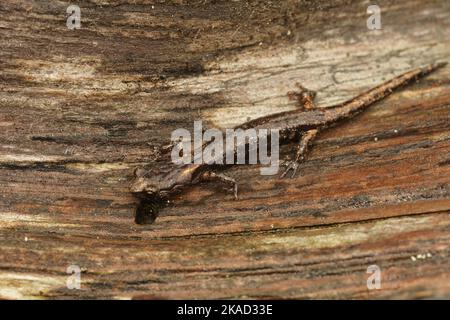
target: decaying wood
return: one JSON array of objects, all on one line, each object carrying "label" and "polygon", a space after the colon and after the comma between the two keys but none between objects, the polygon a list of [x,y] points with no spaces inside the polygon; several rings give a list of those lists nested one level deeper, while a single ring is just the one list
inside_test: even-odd
[{"label": "decaying wood", "polygon": [[[400,73],[431,62],[448,61],[450,54],[450,10],[448,1],[382,1],[382,30],[372,31],[366,27],[368,1],[316,1],[80,1],[83,28],[74,31],[66,28],[66,2],[5,0],[0,5],[0,223],[0,298],[126,298],[154,296],[165,298],[405,298],[449,297],[450,191],[450,89],[449,66],[381,102],[357,118],[318,136],[307,161],[300,169],[295,180],[261,176],[257,166],[238,166],[226,171],[240,183],[239,201],[216,184],[199,185],[181,194],[160,216],[155,225],[139,226],[133,223],[137,201],[127,192],[134,166],[157,166],[167,161],[167,156],[155,161],[157,149],[169,142],[171,131],[178,128],[192,129],[193,120],[203,119],[205,126],[226,128],[263,115],[296,108],[286,93],[296,89],[296,81],[317,92],[320,106],[341,102]],[[81,291],[66,289],[68,265],[78,265],[83,270]],[[382,269],[382,289],[367,290],[367,267],[374,263]],[[282,148],[283,156],[292,156],[293,144]]]}]

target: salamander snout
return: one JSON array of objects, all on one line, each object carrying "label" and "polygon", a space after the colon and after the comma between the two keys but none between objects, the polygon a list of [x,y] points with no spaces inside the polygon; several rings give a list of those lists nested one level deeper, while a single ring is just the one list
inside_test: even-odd
[{"label": "salamander snout", "polygon": [[137,169],[134,174],[135,178],[132,182],[130,186],[130,192],[134,194],[143,194],[151,196],[159,193],[159,188],[158,184],[153,182],[150,178],[146,176],[147,171],[146,173],[143,169]]},{"label": "salamander snout", "polygon": [[136,194],[141,193],[145,193],[149,195],[154,195],[158,193],[159,192],[159,188],[151,183],[146,179],[142,177],[137,177],[132,183],[130,187],[130,192]]}]

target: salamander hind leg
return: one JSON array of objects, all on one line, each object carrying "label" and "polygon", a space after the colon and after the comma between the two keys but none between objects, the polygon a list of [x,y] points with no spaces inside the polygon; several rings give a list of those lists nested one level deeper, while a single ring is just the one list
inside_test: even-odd
[{"label": "salamander hind leg", "polygon": [[285,171],[281,174],[280,178],[284,178],[288,172],[292,171],[291,178],[294,178],[301,162],[305,160],[307,152],[311,143],[318,133],[318,129],[312,129],[307,131],[302,136],[297,148],[295,159],[292,161],[287,162]]}]

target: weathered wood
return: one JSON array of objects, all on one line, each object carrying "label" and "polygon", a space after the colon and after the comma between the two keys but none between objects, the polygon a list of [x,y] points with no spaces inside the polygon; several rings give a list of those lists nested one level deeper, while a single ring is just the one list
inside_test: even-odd
[{"label": "weathered wood", "polygon": [[[0,237],[0,298],[125,298],[153,296],[168,298],[418,298],[450,296],[449,248],[450,212],[450,89],[449,66],[382,101],[357,118],[318,136],[308,160],[294,180],[260,176],[258,166],[239,166],[226,171],[240,183],[240,201],[215,184],[197,186],[180,195],[152,226],[138,226],[132,221],[137,201],[127,191],[133,168],[139,165],[157,166],[167,160],[167,156],[155,161],[155,148],[168,144],[171,130],[182,127],[192,129],[193,121],[201,118],[206,126],[225,128],[259,116],[296,108],[286,95],[298,82],[317,92],[320,106],[341,102],[404,71],[434,61],[448,61],[450,54],[450,10],[448,1],[382,1],[382,30],[371,31],[366,28],[368,2],[228,1],[81,1],[82,30],[68,30],[65,23],[67,2],[5,0],[0,5]],[[81,290],[66,289],[66,267],[75,263],[83,269]],[[366,268],[375,263],[382,269],[382,290],[368,290]],[[283,157],[291,154],[293,145],[283,147]]]}]

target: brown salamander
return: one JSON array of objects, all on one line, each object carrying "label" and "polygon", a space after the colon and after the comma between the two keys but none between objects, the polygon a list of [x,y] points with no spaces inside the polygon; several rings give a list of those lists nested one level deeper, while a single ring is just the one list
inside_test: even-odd
[{"label": "brown salamander", "polygon": [[[391,94],[393,90],[420,78],[445,65],[446,63],[432,64],[407,72],[361,94],[355,98],[334,106],[323,108],[316,108],[313,101],[316,93],[299,86],[301,91],[288,93],[290,97],[299,100],[301,108],[294,110],[270,115],[246,122],[237,127],[243,129],[279,129],[280,143],[284,143],[295,139],[299,140],[294,159],[288,163],[285,171],[280,175],[283,179],[290,171],[293,178],[300,164],[304,159],[309,146],[315,137],[317,133],[357,114],[376,102]],[[222,166],[203,164],[193,164],[177,165],[173,164],[169,169],[159,172],[154,170],[150,171],[139,168],[135,170],[135,177],[129,190],[142,201],[136,211],[135,223],[142,224],[152,223],[156,219],[160,206],[168,202],[169,197],[184,187],[204,181],[218,180],[233,185],[234,194],[237,199],[237,183],[232,179],[217,171]]]}]

